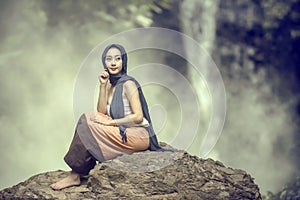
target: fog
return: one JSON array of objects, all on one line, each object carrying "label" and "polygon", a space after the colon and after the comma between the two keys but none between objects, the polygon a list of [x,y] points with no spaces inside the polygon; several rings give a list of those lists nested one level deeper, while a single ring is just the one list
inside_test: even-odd
[{"label": "fog", "polygon": [[66,150],[72,135],[74,124],[72,109],[72,90],[76,69],[80,64],[83,57],[78,57],[77,51],[73,46],[70,38],[73,34],[66,28],[58,30],[46,31],[47,27],[47,20],[45,15],[33,1],[28,2],[24,1],[22,2],[11,2],[11,5],[5,10],[5,14],[1,13],[2,24],[1,25],[1,51],[0,66],[1,72],[0,76],[1,90],[0,102],[1,118],[0,117],[1,129],[1,150],[2,164],[0,168],[1,174],[1,188],[13,185],[28,178],[35,173],[49,170],[60,169],[67,169],[63,162],[62,157]]},{"label": "fog", "polygon": [[[55,6],[47,1],[1,1],[2,6],[1,21],[1,43],[0,50],[1,54],[0,61],[1,76],[0,81],[1,85],[0,106],[1,113],[0,124],[1,143],[0,144],[2,161],[6,165],[1,165],[0,170],[1,183],[0,188],[9,187],[38,173],[60,169],[65,170],[70,170],[64,162],[63,157],[67,151],[73,135],[76,122],[78,116],[74,112],[74,90],[80,70],[90,52],[99,44],[111,36],[127,29],[148,25],[151,16],[145,7],[140,18],[128,20],[129,16],[125,11],[113,10],[123,13],[124,18],[116,19],[101,11],[107,9],[114,8],[114,1],[107,5],[101,4],[96,1],[91,1],[91,4],[86,4],[82,1],[73,5],[72,1],[56,2],[60,5]],[[176,97],[163,85],[146,85],[144,89],[153,118],[160,115],[162,120],[153,120],[158,136],[163,140],[172,141],[172,135],[176,135],[178,126],[171,125],[181,121],[179,107]],[[162,63],[163,58],[162,51],[143,50],[129,53],[129,72],[135,68],[146,63]],[[95,82],[94,86],[86,88],[82,85],[81,91],[88,89],[97,92],[97,74],[103,70],[99,52],[91,67],[97,72],[85,82]],[[128,2],[127,8],[135,16],[142,12]],[[72,10],[80,9],[80,6],[87,6],[86,10],[82,10],[75,17]],[[176,83],[175,76],[170,76],[169,82]],[[173,132],[170,137],[162,132]],[[163,93],[164,98],[156,98]],[[87,104],[94,103],[92,99]],[[100,4],[100,11],[96,9]],[[179,109],[172,109],[171,105]],[[167,107],[170,113],[165,112]],[[79,19],[84,22],[79,23]],[[144,77],[148,77],[145,72]]]},{"label": "fog", "polygon": [[[116,19],[104,12],[115,7],[114,3],[106,5],[93,1],[85,7],[83,1],[72,4],[72,1],[57,2],[57,8],[46,1],[1,1],[0,17],[0,82],[1,86],[0,105],[0,144],[2,163],[0,167],[0,189],[14,185],[38,173],[60,169],[69,170],[63,159],[71,141],[76,123],[73,105],[74,88],[80,68],[87,56],[94,47],[112,35],[132,28],[149,26],[151,22],[151,13],[146,6],[141,11],[132,5],[133,1],[128,0],[124,8],[115,10],[121,17]],[[283,85],[284,79],[278,72],[265,69],[257,69],[249,62],[242,67],[235,63],[229,68],[218,66],[222,75],[226,91],[227,115],[223,131],[216,145],[208,156],[223,162],[228,166],[245,170],[254,177],[262,192],[279,190],[298,170],[291,155],[295,150],[294,134],[298,129],[299,118],[295,111],[299,97],[289,94],[283,98],[274,91],[274,87],[280,87],[284,90],[289,84]],[[199,150],[211,116],[212,104],[205,80],[199,78],[190,65],[183,65],[186,72],[179,77],[176,72],[169,76],[157,74],[155,78],[161,78],[179,90],[177,94],[162,85],[156,84],[144,86],[146,97],[150,106],[155,128],[160,140],[172,143],[181,122],[189,123],[181,118],[182,107],[195,111],[193,98],[178,102],[178,95],[186,91],[177,80],[178,77],[191,81],[200,98],[198,100],[200,112],[199,133],[184,147],[192,154],[200,156]],[[160,51],[144,50],[129,53],[129,73],[147,63],[159,63],[167,65],[164,57],[168,53]],[[204,41],[209,53],[213,54],[213,44],[201,38],[194,37],[199,42]],[[215,27],[210,26],[206,33],[212,43],[215,36],[211,34]],[[102,69],[101,62],[92,67]],[[97,75],[90,78],[97,84]],[[94,105],[97,92],[97,88],[95,83],[95,90]],[[241,48],[233,50],[241,53]],[[189,36],[193,35],[184,29]],[[127,15],[128,9],[132,14]]]},{"label": "fog", "polygon": [[[217,144],[208,156],[223,162],[228,166],[245,170],[253,176],[263,195],[268,191],[277,192],[299,172],[294,157],[297,151],[295,140],[299,128],[297,124],[299,117],[296,110],[299,99],[292,90],[295,86],[294,80],[296,76],[289,69],[278,71],[275,67],[282,67],[269,62],[270,68],[260,67],[250,57],[255,55],[255,48],[247,43],[255,38],[251,36],[244,41],[238,34],[247,34],[246,26],[251,26],[261,19],[258,4],[249,1],[245,4],[241,3],[210,1],[202,1],[190,0],[181,4],[181,19],[183,32],[196,40],[212,57],[220,70],[226,89],[227,108],[225,125]],[[204,88],[199,82],[194,80],[195,87],[200,96]],[[193,47],[186,46],[188,56],[194,56]],[[234,27],[236,32],[231,38],[226,31]],[[189,152],[200,155],[195,146]],[[199,58],[202,65],[207,65],[207,59]],[[220,26],[219,31],[217,34],[217,26]],[[281,59],[285,59],[280,52]],[[194,73],[189,73],[192,78]],[[206,99],[201,98],[201,102]],[[236,20],[234,16],[238,16]]]},{"label": "fog", "polygon": [[285,183],[289,182],[298,170],[295,164],[292,156],[295,145],[293,139],[298,127],[296,123],[295,105],[288,101],[282,102],[273,92],[271,88],[272,81],[267,81],[266,73],[263,71],[258,72],[248,71],[249,79],[244,80],[237,77],[232,78],[226,84],[228,89],[227,94],[228,106],[226,122],[221,136],[218,143],[213,151],[219,160],[225,160],[226,165],[243,169],[254,176],[256,184],[259,184],[261,191],[265,194],[266,191],[277,191],[283,188]]}]

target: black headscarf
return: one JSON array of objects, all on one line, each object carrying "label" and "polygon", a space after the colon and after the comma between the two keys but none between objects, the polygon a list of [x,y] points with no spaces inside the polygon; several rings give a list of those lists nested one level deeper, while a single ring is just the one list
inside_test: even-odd
[{"label": "black headscarf", "polygon": [[[102,55],[102,61],[104,68],[108,68],[105,64],[105,58],[108,50],[112,48],[116,48],[120,50],[122,59],[122,75],[118,76],[110,75],[110,81],[113,86],[115,86],[115,91],[112,100],[110,108],[110,116],[114,119],[124,118],[124,109],[122,93],[123,93],[123,84],[129,80],[134,81],[138,89],[140,101],[142,107],[143,115],[147,120],[149,122],[149,126],[144,128],[148,131],[150,144],[148,149],[154,151],[158,150],[162,150],[158,143],[157,138],[153,129],[147,103],[142,91],[141,87],[137,81],[134,78],[127,75],[127,55],[124,47],[118,44],[113,44],[106,47]],[[127,126],[123,125],[119,125],[120,133],[122,137],[122,143],[127,142],[126,131]]]},{"label": "black headscarf", "polygon": [[[123,46],[122,46],[118,44],[112,44],[108,46],[104,49],[104,50],[102,54],[102,63],[105,69],[107,68],[106,63],[105,65],[105,60],[107,52],[112,48],[116,48],[120,50],[121,54],[122,62],[122,69],[121,74],[127,74],[127,54]],[[116,83],[121,76],[114,75],[110,74],[109,80],[110,78],[110,82],[114,87],[116,84]]]}]

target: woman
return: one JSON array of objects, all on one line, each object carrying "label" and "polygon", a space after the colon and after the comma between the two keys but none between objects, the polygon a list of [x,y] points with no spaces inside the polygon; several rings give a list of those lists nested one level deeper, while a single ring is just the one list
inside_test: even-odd
[{"label": "woman", "polygon": [[69,165],[72,170],[69,176],[51,185],[51,188],[58,190],[71,186],[80,185],[80,177],[88,174],[91,169],[95,166],[97,160],[101,162],[114,158],[120,155],[149,149],[152,150],[162,150],[158,144],[157,139],[153,130],[148,110],[147,104],[139,84],[135,79],[127,75],[127,55],[125,50],[121,45],[113,44],[106,47],[102,55],[102,62],[104,66],[104,70],[99,77],[100,85],[99,95],[97,107],[97,112],[83,114],[78,121],[74,136],[68,152],[64,158],[65,162]]}]

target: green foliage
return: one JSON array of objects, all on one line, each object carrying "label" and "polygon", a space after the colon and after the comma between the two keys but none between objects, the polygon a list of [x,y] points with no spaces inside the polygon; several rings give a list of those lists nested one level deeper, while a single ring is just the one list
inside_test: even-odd
[{"label": "green foliage", "polygon": [[273,28],[278,27],[278,23],[291,11],[293,3],[295,3],[298,1],[296,0],[285,0],[287,1],[279,0],[263,0],[262,2],[261,0],[261,5],[264,10],[264,15],[265,19],[263,23],[264,27],[269,28]]},{"label": "green foliage", "polygon": [[[144,27],[150,26],[152,23],[152,12],[160,13],[163,9],[161,8],[168,9],[169,7],[170,0],[165,0],[161,1],[157,0],[128,0],[118,1],[114,0],[110,1],[102,0],[77,1],[71,0],[65,0],[63,1],[43,1],[47,10],[49,15],[55,15],[54,18],[60,18],[62,17],[68,20],[73,23],[77,23],[78,24],[90,22],[94,20],[98,22],[103,22],[109,24],[115,25],[123,28]],[[56,22],[60,20],[56,19]]]}]

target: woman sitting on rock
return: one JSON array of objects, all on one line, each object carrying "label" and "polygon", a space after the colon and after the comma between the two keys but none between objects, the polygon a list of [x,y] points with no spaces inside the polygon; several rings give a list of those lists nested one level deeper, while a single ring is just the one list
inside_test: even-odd
[{"label": "woman sitting on rock", "polygon": [[104,70],[99,77],[100,85],[99,95],[97,107],[97,112],[83,114],[78,121],[73,139],[68,152],[64,158],[65,162],[69,165],[72,170],[70,174],[65,178],[51,185],[51,188],[58,190],[71,186],[80,185],[81,182],[80,177],[88,174],[91,169],[95,166],[97,160],[101,162],[114,158],[120,155],[149,149],[152,150],[162,150],[158,144],[157,139],[151,124],[151,120],[149,114],[147,104],[139,84],[135,79],[127,75],[127,55],[124,48],[121,45],[113,44],[106,47],[102,55],[102,62],[104,66]]}]

